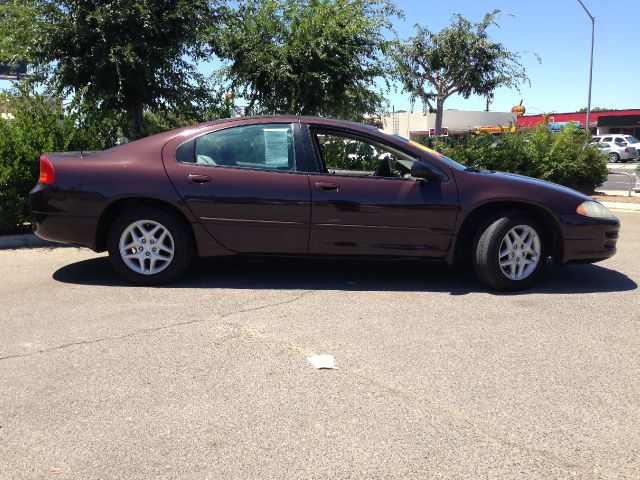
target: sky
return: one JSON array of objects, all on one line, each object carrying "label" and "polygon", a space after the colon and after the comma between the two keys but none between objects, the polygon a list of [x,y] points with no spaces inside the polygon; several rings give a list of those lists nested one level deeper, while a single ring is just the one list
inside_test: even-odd
[{"label": "sky", "polygon": [[[501,27],[492,26],[488,31],[491,38],[504,44],[508,49],[522,53],[522,61],[532,85],[522,86],[520,90],[497,89],[491,111],[508,111],[522,100],[528,114],[572,112],[587,106],[591,33],[591,21],[577,0],[439,0],[396,0],[396,4],[405,12],[405,19],[396,21],[395,27],[401,39],[413,35],[413,26],[418,23],[436,32],[450,24],[452,15],[458,12],[473,22],[480,21],[487,12],[498,9],[505,14],[499,21]],[[638,23],[640,19],[640,0],[582,0],[595,19],[595,37],[593,67],[592,106],[615,109],[640,108],[640,57],[638,53]],[[465,110],[485,110],[485,99],[477,96],[467,99],[452,95],[445,104],[445,108]],[[408,95],[399,92],[389,94],[390,104],[397,110],[410,108]],[[539,64],[533,51],[542,59]]]},{"label": "sky", "polygon": [[[405,39],[413,35],[416,22],[435,32],[449,25],[453,14],[459,13],[473,22],[480,21],[487,12],[498,9],[505,14],[499,19],[500,27],[493,26],[488,30],[491,38],[504,44],[510,50],[522,53],[522,61],[532,86],[523,85],[520,90],[499,89],[495,91],[491,111],[508,111],[522,100],[528,114],[572,112],[587,106],[591,30],[591,21],[577,0],[395,0],[396,5],[405,12],[405,18],[394,20],[394,28],[400,38]],[[637,47],[640,16],[640,0],[582,0],[595,18],[595,38],[593,72],[592,107],[617,109],[640,108],[640,58]],[[445,109],[484,110],[486,105],[483,97],[472,96],[468,99],[452,95],[445,104]],[[408,94],[392,90],[388,95],[389,109],[411,110]],[[216,61],[200,64],[198,69],[208,74],[220,64]],[[0,82],[0,88],[9,86],[7,82]],[[421,110],[422,104],[416,104],[414,109]]]}]

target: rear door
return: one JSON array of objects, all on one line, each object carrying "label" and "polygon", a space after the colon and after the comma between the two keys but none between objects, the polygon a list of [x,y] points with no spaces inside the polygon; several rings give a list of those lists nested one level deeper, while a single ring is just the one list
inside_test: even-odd
[{"label": "rear door", "polygon": [[163,160],[170,179],[188,207],[214,238],[228,249],[242,253],[307,253],[311,206],[308,176],[300,167],[302,155],[296,139],[299,123],[258,123],[232,126],[203,134],[188,140],[173,140],[163,149]]},{"label": "rear door", "polygon": [[357,133],[311,127],[309,134],[311,146],[322,173],[310,174],[312,213],[309,252],[317,254],[395,255],[443,258],[447,253],[457,218],[458,204],[457,186],[452,178],[430,182],[414,179],[398,162],[410,165],[416,158]]}]

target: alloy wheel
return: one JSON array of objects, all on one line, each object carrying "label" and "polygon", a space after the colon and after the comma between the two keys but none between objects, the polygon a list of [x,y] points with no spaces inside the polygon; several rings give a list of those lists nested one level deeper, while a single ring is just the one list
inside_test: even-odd
[{"label": "alloy wheel", "polygon": [[511,280],[519,281],[528,278],[536,269],[541,257],[541,244],[539,236],[533,228],[527,225],[517,225],[508,231],[502,240],[499,250],[499,263],[502,273]]},{"label": "alloy wheel", "polygon": [[170,265],[174,255],[174,240],[168,229],[158,222],[151,220],[139,220],[125,228],[120,238],[119,245],[120,256],[127,267],[137,273],[145,275],[153,275],[162,271]]}]

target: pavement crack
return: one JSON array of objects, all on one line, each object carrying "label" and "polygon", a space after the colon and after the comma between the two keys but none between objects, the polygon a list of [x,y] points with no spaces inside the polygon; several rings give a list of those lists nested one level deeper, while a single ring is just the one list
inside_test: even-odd
[{"label": "pavement crack", "polygon": [[[93,339],[71,342],[53,347],[36,350],[28,353],[8,355],[0,357],[0,361],[23,358],[67,349],[72,347],[79,346],[90,345],[108,341],[116,341],[139,336],[145,335],[172,328],[208,322],[213,318],[204,318],[186,321],[173,323],[156,327],[133,331],[127,334],[107,336]],[[260,310],[293,303],[299,300],[313,291],[306,291],[291,299],[271,303],[254,307],[242,309],[224,314],[216,317],[216,319],[222,319],[248,312],[254,312]],[[225,322],[231,326],[239,327],[241,326],[231,322]],[[233,335],[235,336],[223,340],[221,343],[230,339],[236,338],[240,335]],[[213,342],[216,346],[220,343]]]},{"label": "pavement crack", "polygon": [[239,314],[248,312],[252,312],[268,308],[289,304],[293,303],[299,300],[308,294],[312,293],[314,291],[305,291],[298,295],[292,299],[277,302],[269,304],[240,310],[222,315],[222,316],[218,318],[227,318]]}]

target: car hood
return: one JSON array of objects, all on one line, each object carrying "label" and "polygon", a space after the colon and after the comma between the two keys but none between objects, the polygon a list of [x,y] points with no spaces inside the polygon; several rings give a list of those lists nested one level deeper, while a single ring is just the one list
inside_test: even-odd
[{"label": "car hood", "polygon": [[546,181],[512,173],[489,171],[485,170],[479,171],[468,171],[456,172],[455,176],[459,186],[460,197],[462,204],[468,206],[497,201],[519,201],[534,204],[558,213],[572,213],[579,204],[585,201],[592,200],[587,196],[570,188]]},{"label": "car hood", "polygon": [[569,195],[577,199],[586,200],[590,200],[590,197],[575,190],[555,183],[522,175],[505,172],[493,172],[489,174],[505,179],[505,181],[522,183],[547,189],[560,193]]}]

